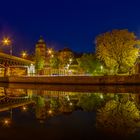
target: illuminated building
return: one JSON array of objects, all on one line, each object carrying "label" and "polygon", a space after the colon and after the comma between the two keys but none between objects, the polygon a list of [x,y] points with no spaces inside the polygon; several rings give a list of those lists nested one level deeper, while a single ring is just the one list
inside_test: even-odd
[{"label": "illuminated building", "polygon": [[46,61],[46,53],[47,49],[46,44],[43,38],[41,36],[40,38],[36,44],[35,49],[35,63],[36,73],[40,74],[41,72],[42,74],[42,71],[44,68],[46,64],[45,65]]},{"label": "illuminated building", "polygon": [[45,42],[42,36],[40,36],[40,38],[36,44],[35,51],[35,55],[40,56],[45,60],[46,56],[47,47]]}]

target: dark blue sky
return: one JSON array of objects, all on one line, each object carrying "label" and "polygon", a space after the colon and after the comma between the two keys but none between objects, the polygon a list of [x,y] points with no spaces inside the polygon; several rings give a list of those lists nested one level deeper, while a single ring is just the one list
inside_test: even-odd
[{"label": "dark blue sky", "polygon": [[23,50],[34,51],[34,46],[40,35],[42,35],[48,44],[49,47],[54,47],[54,49],[58,50],[64,47],[69,47],[73,50],[79,52],[91,52],[94,50],[93,43],[96,36],[101,33],[114,29],[129,29],[129,31],[134,31],[140,38],[140,3],[139,1],[113,0],[38,0],[40,1],[32,0],[23,0],[25,1],[20,0],[16,1],[17,0],[2,0],[0,4],[0,37],[9,35],[13,40],[14,51],[19,51]]}]

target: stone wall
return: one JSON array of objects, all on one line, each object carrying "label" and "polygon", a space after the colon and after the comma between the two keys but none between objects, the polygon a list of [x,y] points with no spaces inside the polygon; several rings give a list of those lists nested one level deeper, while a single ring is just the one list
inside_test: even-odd
[{"label": "stone wall", "polygon": [[130,76],[31,76],[33,77],[26,76],[12,77],[14,76],[8,77],[0,77],[0,82],[4,82],[17,83],[33,83],[37,84],[41,83],[48,84],[90,84],[88,85],[93,84],[95,85],[98,84],[106,85],[104,84],[140,84],[140,75],[134,75]]}]

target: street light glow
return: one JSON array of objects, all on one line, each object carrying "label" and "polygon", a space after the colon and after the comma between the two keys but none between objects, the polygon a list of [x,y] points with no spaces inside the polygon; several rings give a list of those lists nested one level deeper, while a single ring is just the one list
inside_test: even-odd
[{"label": "street light glow", "polygon": [[5,118],[3,121],[3,125],[6,127],[9,127],[11,123],[11,120],[9,118]]},{"label": "street light glow", "polygon": [[69,59],[70,63],[72,62],[72,58]]},{"label": "street light glow", "polygon": [[2,44],[5,46],[9,46],[11,43],[11,39],[10,41],[9,37],[5,37],[4,39],[3,37]]},{"label": "street light glow", "polygon": [[52,114],[52,110],[49,110],[48,113],[51,114]]},{"label": "street light glow", "polygon": [[103,67],[101,64],[101,69],[102,71]]},{"label": "street light glow", "polygon": [[53,52],[52,48],[49,48],[47,52],[49,53],[47,54],[52,54]]},{"label": "street light glow", "polygon": [[28,54],[27,55],[27,51],[22,51],[21,54],[22,58],[26,58]]},{"label": "street light glow", "polygon": [[27,110],[27,107],[25,106],[23,106],[22,110],[25,111]]}]

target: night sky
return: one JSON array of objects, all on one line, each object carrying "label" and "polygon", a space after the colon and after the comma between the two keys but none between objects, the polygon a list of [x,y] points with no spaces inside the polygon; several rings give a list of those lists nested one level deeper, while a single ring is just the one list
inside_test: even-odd
[{"label": "night sky", "polygon": [[25,1],[19,0],[0,0],[0,39],[4,36],[9,36],[13,41],[13,50],[16,55],[22,50],[27,50],[33,53],[35,44],[41,35],[42,35],[47,43],[48,47],[52,47],[57,50],[68,47],[77,52],[94,52],[94,41],[96,36],[101,33],[115,29],[127,29],[130,31],[134,31],[140,38],[140,2],[135,0],[131,1],[121,0],[75,0],[23,0]]}]

